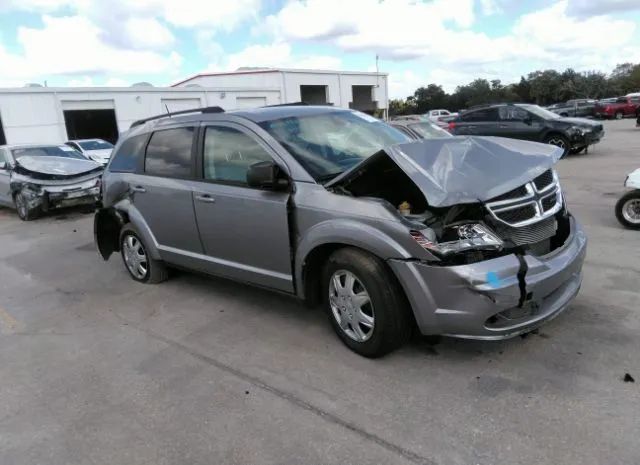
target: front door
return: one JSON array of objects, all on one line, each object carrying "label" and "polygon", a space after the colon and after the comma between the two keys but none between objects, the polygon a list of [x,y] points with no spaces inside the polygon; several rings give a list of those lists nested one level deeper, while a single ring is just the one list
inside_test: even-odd
[{"label": "front door", "polygon": [[185,252],[202,253],[195,217],[192,198],[193,172],[193,143],[195,131],[193,127],[180,127],[160,130],[153,133],[146,148],[143,173],[133,176],[130,186],[134,206],[141,214],[153,234],[161,252],[170,261],[175,261],[174,256],[181,257]]},{"label": "front door", "polygon": [[519,139],[537,141],[540,130],[540,123],[538,117],[519,107],[511,105],[507,105],[499,108],[499,119],[497,133],[494,135]]},{"label": "front door", "polygon": [[12,206],[13,202],[11,196],[10,183],[9,158],[4,149],[0,148],[0,205],[8,206]]},{"label": "front door", "polygon": [[246,173],[251,164],[262,161],[272,161],[276,158],[271,150],[253,133],[240,126],[232,124],[218,124],[203,127],[203,144],[201,180],[193,190],[194,204],[201,241],[208,259],[211,272],[292,293],[293,287],[287,203],[290,196],[288,192],[264,190],[251,188],[246,184]]}]

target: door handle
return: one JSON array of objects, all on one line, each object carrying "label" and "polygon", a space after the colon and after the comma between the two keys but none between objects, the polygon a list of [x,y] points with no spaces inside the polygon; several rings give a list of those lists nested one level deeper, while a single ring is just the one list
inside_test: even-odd
[{"label": "door handle", "polygon": [[215,203],[215,199],[211,196],[212,195],[206,194],[195,195],[195,199],[201,202],[208,203]]},{"label": "door handle", "polygon": [[142,186],[141,186],[137,185],[139,186],[134,186],[130,187],[131,191],[135,192],[144,193],[146,192],[146,189]]}]

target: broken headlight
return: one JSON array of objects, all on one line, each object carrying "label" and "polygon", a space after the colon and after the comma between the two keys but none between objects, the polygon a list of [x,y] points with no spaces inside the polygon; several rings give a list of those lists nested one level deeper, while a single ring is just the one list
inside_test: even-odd
[{"label": "broken headlight", "polygon": [[450,226],[444,229],[440,239],[430,238],[434,233],[430,230],[419,231],[413,230],[411,232],[412,237],[424,248],[439,255],[448,255],[473,250],[500,250],[503,246],[503,241],[485,225],[478,223],[469,223],[458,225]]}]

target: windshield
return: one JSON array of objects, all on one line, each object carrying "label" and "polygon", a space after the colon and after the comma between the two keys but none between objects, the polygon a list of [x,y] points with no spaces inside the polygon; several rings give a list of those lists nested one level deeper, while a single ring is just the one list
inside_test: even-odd
[{"label": "windshield", "polygon": [[525,109],[537,116],[538,116],[544,119],[555,119],[562,118],[557,114],[552,112],[537,105],[519,105],[520,107]]},{"label": "windshield", "polygon": [[409,124],[408,126],[415,131],[422,137],[426,139],[446,137],[452,137],[450,133],[442,129],[435,125],[428,123],[417,123],[413,124]]},{"label": "windshield", "polygon": [[77,151],[72,148],[65,145],[66,146],[44,146],[32,147],[16,148],[11,150],[13,156],[15,160],[19,160],[22,156],[53,157],[61,157],[85,160],[87,159]]},{"label": "windshield", "polygon": [[409,137],[385,123],[363,113],[348,111],[336,111],[321,114],[297,117],[290,117],[262,122],[260,126],[279,142],[317,181],[327,181],[376,153],[386,146],[409,141]]},{"label": "windshield", "polygon": [[77,142],[83,150],[87,150],[90,151],[94,150],[113,149],[114,146],[110,143],[102,140],[93,140],[91,141],[87,141]]}]

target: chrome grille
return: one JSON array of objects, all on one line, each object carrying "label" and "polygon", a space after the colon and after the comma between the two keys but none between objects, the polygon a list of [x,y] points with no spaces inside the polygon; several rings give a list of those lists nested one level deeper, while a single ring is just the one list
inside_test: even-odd
[{"label": "chrome grille", "polygon": [[505,225],[518,228],[533,224],[550,217],[562,208],[562,194],[555,170],[547,170],[532,181],[522,186],[492,199],[485,204],[493,218]]},{"label": "chrome grille", "polygon": [[504,240],[511,240],[515,245],[519,245],[535,244],[550,238],[556,234],[557,228],[557,222],[555,217],[549,217],[536,223],[522,227],[512,227],[504,225],[499,225],[495,228],[495,232]]}]

